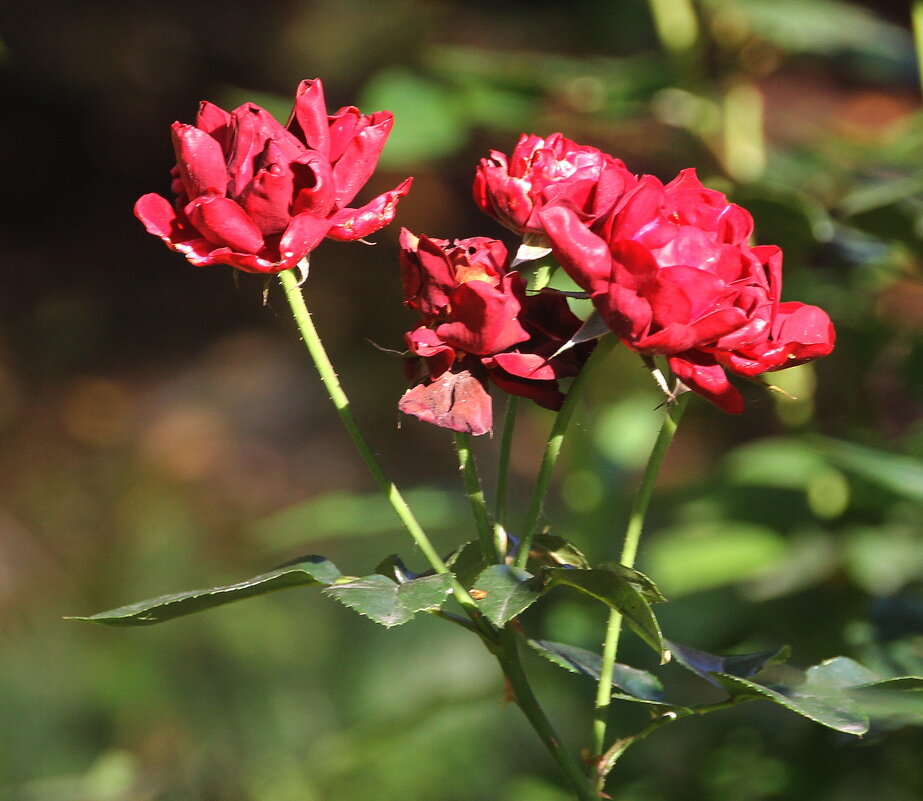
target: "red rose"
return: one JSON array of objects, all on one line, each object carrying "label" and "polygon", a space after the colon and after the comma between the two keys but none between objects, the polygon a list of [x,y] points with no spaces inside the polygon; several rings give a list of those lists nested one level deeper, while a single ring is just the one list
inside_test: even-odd
[{"label": "red rose", "polygon": [[202,103],[194,126],[175,122],[172,128],[177,161],[172,188],[176,197],[173,204],[157,194],[146,194],[136,202],[135,213],[149,231],[196,265],[228,264],[252,273],[276,273],[295,267],[325,236],[342,242],[361,239],[392,221],[398,200],[410,190],[411,178],[358,209],[348,205],[372,174],[393,123],[391,112],[362,115],[353,107],[345,107],[328,117],[320,80],[302,82],[297,92],[293,113],[285,128],[261,107],[247,102],[229,114],[209,102]]},{"label": "red rose", "polygon": [[556,379],[576,374],[592,347],[582,344],[553,359],[555,352],[580,328],[580,320],[571,313],[563,296],[549,291],[526,297],[524,282],[518,273],[506,270],[507,252],[501,241],[479,238],[450,241],[418,237],[405,230],[401,234],[401,263],[405,304],[421,312],[423,321],[404,337],[411,355],[408,361],[408,377],[421,382],[407,391],[399,403],[399,410],[440,426],[477,435],[488,432],[492,425],[491,400],[486,388],[488,380],[512,394],[528,397],[547,408],[558,409],[564,399]]},{"label": "red rose", "polygon": [[558,259],[574,280],[590,294],[602,317],[627,346],[647,355],[665,355],[672,371],[689,387],[730,413],[743,411],[743,396],[730,384],[723,368],[749,376],[817,358],[832,351],[835,335],[827,315],[817,307],[780,303],[782,253],[775,247],[749,247],[752,220],[746,210],[727,202],[723,194],[703,187],[692,170],[685,170],[667,186],[647,175],[604,217],[589,225],[572,209],[562,204],[546,208],[540,216]]},{"label": "red rose", "polygon": [[622,162],[592,147],[578,145],[556,132],[546,139],[527,134],[521,136],[509,160],[503,153],[491,150],[489,158],[482,159],[476,173],[473,190],[475,202],[482,210],[512,230],[523,235],[544,235],[544,230],[538,214],[546,205],[554,201],[565,201],[587,218],[594,219],[607,211],[636,180]]}]

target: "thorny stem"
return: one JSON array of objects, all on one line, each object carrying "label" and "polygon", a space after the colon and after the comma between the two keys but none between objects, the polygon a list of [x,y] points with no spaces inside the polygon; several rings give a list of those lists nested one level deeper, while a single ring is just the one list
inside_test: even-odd
[{"label": "thorny stem", "polygon": [[[621,564],[627,567],[634,566],[645,517],[661,466],[668,448],[673,439],[691,393],[686,393],[678,398],[672,407],[668,406],[660,431],[654,444],[631,509],[620,560]],[[593,745],[595,754],[602,754],[605,746],[608,708],[611,700],[611,684],[622,624],[622,615],[613,610],[609,616],[595,703],[593,730]]]},{"label": "thorny stem", "polygon": [[[505,530],[507,525],[506,514],[507,492],[510,460],[519,396],[509,395],[507,401],[503,422],[498,459],[498,465],[494,514],[496,522]],[[532,292],[539,292],[549,285],[554,269],[550,264],[543,264],[536,267],[530,280],[528,290]]]},{"label": "thorny stem", "polygon": [[[579,761],[563,747],[559,737],[540,704],[532,689],[521,660],[518,637],[513,623],[499,631],[490,649],[498,661],[511,690],[513,698],[570,782],[577,798],[581,801],[598,801],[598,797],[593,790],[591,782]],[[455,442],[466,491],[474,516],[485,561],[489,564],[499,563],[503,556],[496,541],[492,536],[493,530],[486,506],[479,475],[470,448],[470,435],[456,433]]]},{"label": "thorny stem", "polygon": [[[396,486],[387,476],[381,464],[360,431],[351,409],[349,400],[340,383],[312,320],[299,285],[297,276],[293,270],[280,273],[280,279],[295,322],[322,381],[350,437],[385,496],[400,520],[434,571],[438,573],[452,574],[435,549],[404,498]],[[452,592],[455,598],[484,633],[488,633],[476,603],[453,576]]]},{"label": "thorny stem", "polygon": [[518,638],[512,629],[506,628],[499,633],[500,648],[496,654],[511,688],[515,700],[550,753],[567,777],[577,798],[581,801],[599,801],[599,796],[593,787],[580,762],[571,752],[563,748],[556,732],[541,706],[532,689],[520,660]]},{"label": "thorny stem", "polygon": [[705,704],[687,708],[678,708],[658,715],[648,724],[633,735],[626,737],[615,742],[611,748],[602,756],[599,764],[601,781],[610,772],[619,758],[632,746],[663,726],[680,719],[694,715],[700,716],[712,712],[730,708],[747,699],[740,697],[733,697],[727,700],[711,704]]},{"label": "thorny stem", "polygon": [[488,514],[485,498],[471,448],[471,439],[469,434],[463,433],[455,433],[455,442],[460,468],[462,474],[466,492],[475,520],[480,546],[485,563],[490,564],[500,563],[502,554],[494,537],[494,528]]},{"label": "thorny stem", "polygon": [[521,533],[521,540],[515,564],[521,568],[525,567],[550,483],[555,463],[560,452],[568,425],[576,407],[580,395],[597,367],[605,358],[618,342],[614,335],[608,334],[599,339],[592,355],[575,379],[560,410],[557,414],[546,444],[538,475]]},{"label": "thorny stem", "polygon": [[507,490],[509,473],[510,458],[518,404],[518,396],[508,395],[502,427],[498,459],[498,465],[494,514],[495,519],[501,526],[506,527]]}]

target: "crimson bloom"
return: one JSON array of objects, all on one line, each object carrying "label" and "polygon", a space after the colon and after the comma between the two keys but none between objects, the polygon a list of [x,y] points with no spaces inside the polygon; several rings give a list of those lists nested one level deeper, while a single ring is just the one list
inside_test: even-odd
[{"label": "crimson bloom", "polygon": [[563,295],[549,291],[527,296],[523,279],[506,268],[507,250],[501,242],[481,237],[450,241],[414,235],[405,229],[401,234],[401,270],[405,304],[421,312],[421,323],[404,337],[411,355],[406,363],[409,378],[420,381],[400,398],[399,410],[423,420],[452,430],[480,435],[492,428],[491,400],[487,390],[488,380],[510,394],[528,397],[547,408],[558,409],[565,397],[558,387],[558,378],[575,375],[593,347],[581,344],[556,357],[557,350],[580,328],[580,320],[571,312]]},{"label": "crimson bloom", "polygon": [[473,189],[474,200],[481,210],[537,245],[546,245],[540,211],[554,201],[564,201],[581,213],[585,219],[595,219],[605,213],[637,181],[622,162],[592,147],[579,145],[557,132],[545,139],[531,134],[522,134],[509,159],[501,152],[491,150],[489,158],[482,159],[476,171]]},{"label": "crimson bloom", "polygon": [[795,302],[780,303],[782,252],[775,246],[748,246],[753,227],[751,215],[718,192],[704,187],[690,168],[665,186],[653,176],[643,176],[606,216],[588,225],[575,210],[561,203],[545,209],[540,216],[556,256],[568,273],[590,295],[601,316],[626,345],[645,355],[666,355],[671,371],[687,386],[730,413],[743,411],[743,395],[729,382],[725,370],[748,377],[798,364],[830,353],[836,336],[828,316],[819,308]]},{"label": "crimson bloom", "polygon": [[357,240],[376,231],[393,220],[398,200],[410,190],[411,178],[359,208],[348,206],[373,173],[393,123],[391,112],[362,115],[355,107],[345,107],[328,117],[320,79],[300,83],[291,117],[285,128],[261,107],[248,102],[229,113],[206,101],[201,104],[195,124],[173,123],[172,132],[177,161],[173,174],[174,204],[158,194],[145,194],[135,204],[135,213],[149,231],[196,265],[228,264],[248,272],[273,274],[295,267],[326,237],[341,241]]}]

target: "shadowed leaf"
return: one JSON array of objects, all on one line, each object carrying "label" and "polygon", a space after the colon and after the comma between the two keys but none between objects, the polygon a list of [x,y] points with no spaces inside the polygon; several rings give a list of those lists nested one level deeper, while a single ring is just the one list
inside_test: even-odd
[{"label": "shadowed leaf", "polygon": [[[550,661],[572,672],[584,675],[598,681],[601,668],[601,656],[590,651],[561,643],[541,640],[529,640],[529,645]],[[612,685],[614,690],[623,692],[635,700],[662,702],[663,696],[663,687],[659,679],[649,672],[618,663],[615,663],[613,672]]]},{"label": "shadowed leaf", "polygon": [[664,650],[662,633],[645,594],[651,591],[647,584],[651,582],[635,571],[625,568],[618,572],[607,569],[595,569],[587,570],[563,568],[553,568],[546,571],[546,590],[556,586],[569,586],[602,602],[621,613],[632,629],[662,657]]},{"label": "shadowed leaf", "polygon": [[666,644],[676,662],[713,684],[720,686],[719,682],[713,677],[713,673],[724,673],[743,678],[750,678],[768,665],[781,663],[787,660],[790,650],[787,646],[777,650],[746,654],[719,656],[702,651],[668,640]]}]

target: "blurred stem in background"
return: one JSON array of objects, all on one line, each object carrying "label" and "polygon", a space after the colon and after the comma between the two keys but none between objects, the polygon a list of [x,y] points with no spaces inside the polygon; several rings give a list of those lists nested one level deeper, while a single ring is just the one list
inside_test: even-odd
[{"label": "blurred stem in background", "polygon": [[911,15],[914,40],[917,57],[917,63],[921,88],[923,90],[923,0],[914,0],[911,11]]},{"label": "blurred stem in background", "polygon": [[658,38],[673,64],[677,86],[696,84],[704,78],[700,48],[700,31],[698,18],[694,7],[690,0],[647,0]]},{"label": "blurred stem in background", "polygon": [[750,182],[760,178],[765,169],[766,152],[763,129],[763,100],[761,90],[742,74],[730,83],[724,95],[722,107],[723,133],[723,162],[728,174],[737,181]]}]

